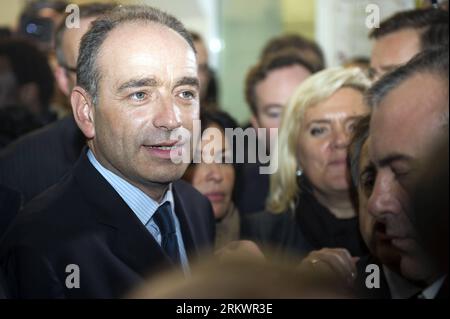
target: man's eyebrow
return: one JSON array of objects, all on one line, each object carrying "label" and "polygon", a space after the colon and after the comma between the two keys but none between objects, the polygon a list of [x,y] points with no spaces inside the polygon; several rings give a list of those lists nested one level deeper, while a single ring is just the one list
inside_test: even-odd
[{"label": "man's eyebrow", "polygon": [[413,162],[414,159],[411,157],[407,155],[402,154],[398,154],[394,153],[395,154],[391,154],[386,157],[385,157],[379,161],[379,166],[384,167],[389,165],[394,162],[400,161]]},{"label": "man's eyebrow", "polygon": [[156,79],[152,78],[140,78],[138,79],[132,79],[126,82],[119,86],[120,87],[116,91],[121,92],[127,89],[134,88],[149,86],[154,87],[158,86],[160,84]]},{"label": "man's eyebrow", "polygon": [[185,85],[193,86],[197,88],[201,87],[200,86],[199,79],[196,77],[183,77],[176,81],[174,87],[177,87]]}]

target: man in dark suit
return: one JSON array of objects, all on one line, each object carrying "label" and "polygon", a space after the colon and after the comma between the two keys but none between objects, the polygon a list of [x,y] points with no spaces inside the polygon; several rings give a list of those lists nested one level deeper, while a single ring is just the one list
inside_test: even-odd
[{"label": "man in dark suit", "polygon": [[[10,145],[0,153],[0,183],[20,192],[23,196],[25,203],[29,201],[49,187],[58,182],[64,175],[68,173],[77,160],[85,143],[85,139],[71,113],[64,118],[58,121],[25,136]],[[88,29],[90,25],[97,17],[113,8],[115,4],[89,3],[80,6],[80,28],[66,28],[65,18],[55,32],[55,49],[58,64],[55,68],[55,79],[62,93],[69,97],[72,90],[76,83],[76,64],[78,56],[79,43],[83,35]]]},{"label": "man in dark suit", "polygon": [[0,262],[6,274],[13,297],[24,298],[112,298],[121,297],[141,282],[143,278],[169,266],[189,274],[190,262],[202,252],[211,250],[214,236],[214,219],[210,203],[190,186],[179,181],[190,162],[173,160],[179,155],[189,154],[194,120],[198,119],[199,107],[199,85],[195,52],[190,35],[178,20],[156,9],[144,6],[121,6],[95,21],[92,27],[82,39],[77,67],[77,85],[72,92],[71,99],[75,120],[86,137],[88,146],[71,172],[64,179],[28,204],[8,232],[0,245]]},{"label": "man in dark suit", "polygon": [[[372,254],[379,262],[381,273],[388,285],[390,297],[395,299],[414,298],[435,299],[448,294],[447,269],[439,267],[429,248],[425,250],[412,213],[418,208],[414,201],[416,196],[411,189],[420,171],[426,168],[426,160],[433,148],[433,144],[444,137],[448,137],[448,46],[443,48],[422,53],[415,57],[408,63],[385,76],[370,89],[367,95],[367,102],[373,111],[370,122],[366,122],[365,132],[355,146],[352,171],[352,176],[358,189],[359,217],[361,233]],[[438,232],[438,221],[431,222],[425,219],[424,225],[418,226],[432,231],[431,239],[438,243],[443,240],[441,235],[437,239],[433,238]],[[438,192],[428,194],[431,202],[425,214],[440,208],[438,204],[442,199],[442,195],[434,198]],[[357,135],[359,130],[358,125],[355,130]],[[439,187],[445,187],[442,182]],[[448,215],[448,209],[443,211]]]}]

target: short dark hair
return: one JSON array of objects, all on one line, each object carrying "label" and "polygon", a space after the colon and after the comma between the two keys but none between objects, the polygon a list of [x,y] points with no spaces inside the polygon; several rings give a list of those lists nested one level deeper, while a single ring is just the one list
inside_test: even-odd
[{"label": "short dark hair", "polygon": [[382,22],[379,28],[375,28],[368,36],[372,39],[377,39],[398,31],[406,29],[413,29],[419,31],[421,34],[421,44],[422,50],[431,49],[435,48],[436,46],[449,45],[449,24],[448,20],[449,16],[448,12],[441,9],[429,8],[427,9],[418,9],[399,12]]},{"label": "short dark hair", "polygon": [[38,86],[40,103],[42,107],[42,111],[48,110],[50,102],[54,92],[54,77],[46,56],[33,43],[24,39],[16,39],[12,38],[10,39],[2,40],[0,43],[0,56],[5,56],[9,61],[16,80],[19,86],[29,83],[34,83]]},{"label": "short dark hair", "polygon": [[94,104],[97,102],[98,86],[101,77],[97,63],[98,54],[102,45],[110,32],[119,26],[127,23],[136,22],[148,22],[159,24],[167,27],[173,30],[183,37],[195,53],[195,48],[190,34],[179,20],[168,14],[155,8],[143,5],[129,5],[127,6],[118,6],[93,22],[91,29],[83,36],[80,46],[80,52],[77,64],[77,84],[85,89],[90,95]]},{"label": "short dark hair", "polygon": [[[80,15],[80,19],[84,19],[89,18],[98,17],[113,9],[118,4],[114,3],[103,3],[93,2],[90,3],[79,5]],[[63,19],[56,29],[55,34],[55,52],[57,60],[60,66],[66,66],[67,62],[63,50],[63,40],[64,34],[66,30],[66,19]],[[68,15],[66,13],[66,18]]]},{"label": "short dark hair", "polygon": [[372,108],[376,107],[387,94],[400,85],[409,78],[419,73],[423,73],[427,72],[438,76],[448,84],[449,78],[449,47],[448,46],[437,49],[425,51],[417,55],[405,65],[402,66],[387,74],[374,84],[366,93],[365,99],[367,104]]},{"label": "short dark hair", "polygon": [[246,100],[253,114],[258,115],[257,107],[256,88],[257,84],[264,80],[272,71],[287,67],[298,65],[305,68],[312,74],[320,70],[313,66],[303,58],[293,49],[287,49],[273,54],[270,54],[266,56],[257,64],[250,69],[247,75],[246,79],[245,94]]},{"label": "short dark hair", "polygon": [[364,144],[367,140],[369,136],[370,128],[370,121],[371,117],[370,114],[363,117],[356,122],[354,128],[351,140],[349,146],[349,164],[352,182],[356,188],[359,184],[359,172],[360,168],[359,165],[362,149]]},{"label": "short dark hair", "polygon": [[[316,42],[309,40],[302,36],[297,34],[285,34],[272,38],[265,46],[262,51],[261,55],[261,59],[269,55],[274,54],[287,49],[293,49],[297,50],[302,58],[303,58],[317,69],[321,70],[325,68],[325,60],[323,52],[319,45]],[[313,59],[305,54],[301,53],[307,51],[309,51],[313,53],[315,57]]]}]

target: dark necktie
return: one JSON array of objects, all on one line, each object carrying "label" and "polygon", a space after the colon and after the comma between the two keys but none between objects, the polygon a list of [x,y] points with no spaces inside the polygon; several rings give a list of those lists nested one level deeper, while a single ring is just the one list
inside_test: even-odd
[{"label": "dark necktie", "polygon": [[179,250],[175,228],[175,223],[171,211],[171,207],[169,202],[165,202],[164,204],[159,207],[153,216],[155,222],[159,228],[161,235],[161,246],[164,251],[168,256],[176,265],[180,265],[180,259]]}]

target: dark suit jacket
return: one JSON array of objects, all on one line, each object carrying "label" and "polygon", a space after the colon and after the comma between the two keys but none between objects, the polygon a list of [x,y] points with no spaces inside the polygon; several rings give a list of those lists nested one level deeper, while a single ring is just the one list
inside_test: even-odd
[{"label": "dark suit jacket", "polygon": [[269,194],[270,182],[270,175],[266,175],[260,174],[260,169],[261,165],[258,163],[245,163],[242,167],[240,179],[236,186],[237,188],[237,192],[236,205],[240,213],[244,215],[263,211],[265,208],[266,201]]},{"label": "dark suit jacket", "polygon": [[22,201],[19,193],[1,185],[0,186],[0,239],[1,239],[9,225],[16,216],[21,206]]},{"label": "dark suit jacket", "polygon": [[20,192],[23,196],[25,202],[29,202],[31,199],[59,181],[65,174],[69,172],[77,160],[81,151],[85,144],[85,139],[82,133],[77,126],[72,115],[65,118],[25,136],[10,145],[0,153],[0,183],[10,188]]},{"label": "dark suit jacket", "polygon": [[[145,227],[112,187],[96,170],[83,152],[73,171],[60,182],[35,199],[20,213],[0,245],[0,265],[4,268],[13,298],[114,298],[121,297],[138,284],[142,282],[143,278],[171,265],[169,259]],[[180,221],[183,238],[189,260],[199,255],[203,250],[207,251],[212,247],[214,238],[214,219],[210,202],[185,182],[180,181],[173,184],[176,213]],[[66,268],[69,264],[79,266],[80,276],[80,288],[68,289],[65,283],[70,273],[66,273]]]},{"label": "dark suit jacket", "polygon": [[7,299],[9,296],[6,289],[7,288],[6,284],[6,280],[0,268],[0,300],[3,299]]}]

